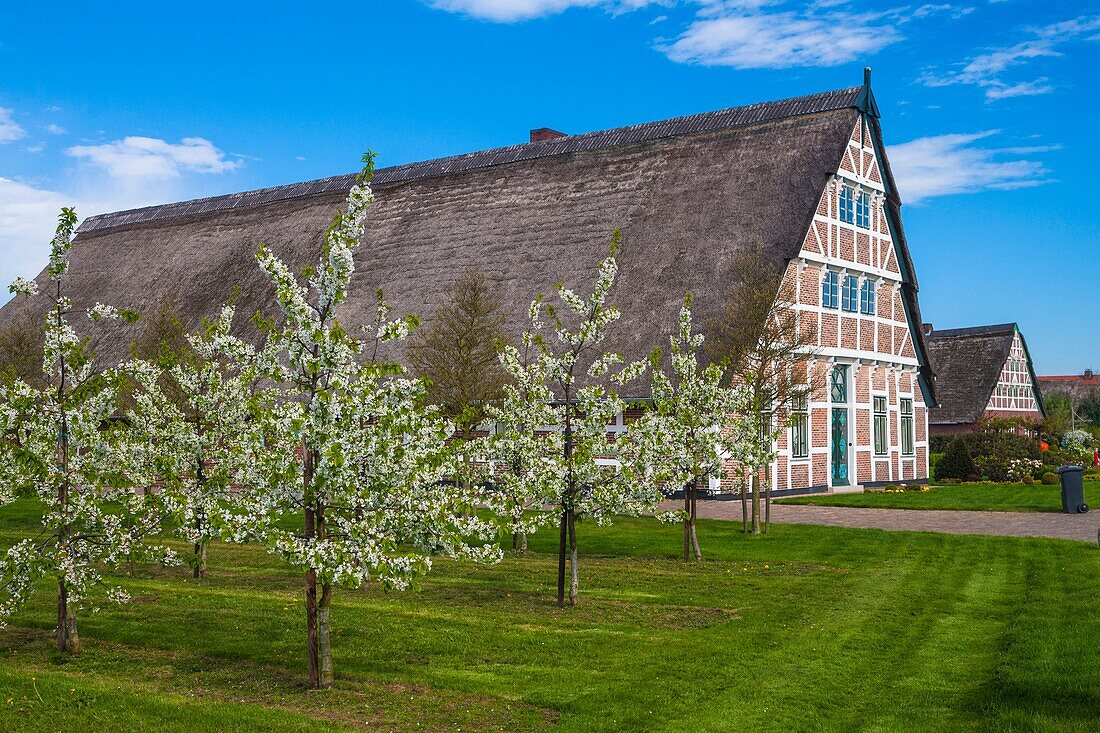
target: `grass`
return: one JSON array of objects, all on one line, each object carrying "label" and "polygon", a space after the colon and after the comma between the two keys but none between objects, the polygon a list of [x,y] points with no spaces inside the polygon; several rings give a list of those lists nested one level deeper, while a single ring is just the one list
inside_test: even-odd
[{"label": "grass", "polygon": [[[552,605],[555,564],[551,534],[533,536],[530,553],[489,568],[441,561],[417,592],[339,591],[332,609],[338,688],[323,694],[304,690],[303,578],[255,546],[214,546],[208,579],[193,583],[184,568],[142,571],[124,580],[136,601],[81,616],[84,652],[76,658],[59,657],[51,648],[52,596],[45,587],[0,635],[0,730],[257,731],[528,731],[1095,731],[1100,700],[1100,551],[1084,543],[787,526],[762,539],[741,536],[735,523],[700,522],[700,537],[707,560],[699,566],[678,561],[680,530],[648,520],[624,520],[609,529],[580,524],[582,605],[561,611]],[[19,505],[0,510],[0,544],[10,543],[28,531],[34,509]]]},{"label": "grass", "polygon": [[[984,483],[934,486],[929,491],[900,493],[868,492],[860,494],[836,494],[784,498],[778,503],[835,506],[912,509],[973,510],[1027,512],[1061,512],[1060,488],[1056,486]],[[1092,508],[1100,509],[1100,482],[1085,482],[1085,502]]]}]

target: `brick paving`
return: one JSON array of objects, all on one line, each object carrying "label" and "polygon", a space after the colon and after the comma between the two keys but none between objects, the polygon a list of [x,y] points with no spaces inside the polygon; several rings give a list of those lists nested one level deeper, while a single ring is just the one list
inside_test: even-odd
[{"label": "brick paving", "polygon": [[[1100,511],[1074,515],[1060,513],[891,509],[772,504],[771,514],[772,522],[787,524],[806,524],[858,528],[871,528],[894,531],[914,531],[1001,536],[1042,537],[1082,541],[1097,543],[1100,530]],[[741,521],[741,506],[739,501],[699,500],[698,505],[699,517]],[[669,502],[663,508],[674,509],[683,507],[681,502]]]}]

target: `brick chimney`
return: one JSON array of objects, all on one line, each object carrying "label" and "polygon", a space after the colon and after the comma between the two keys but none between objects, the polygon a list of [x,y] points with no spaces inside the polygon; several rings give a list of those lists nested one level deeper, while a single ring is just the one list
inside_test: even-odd
[{"label": "brick chimney", "polygon": [[566,137],[566,134],[552,129],[544,127],[530,130],[530,143],[548,141]]},{"label": "brick chimney", "polygon": [[922,326],[923,332],[926,337],[931,336],[934,330],[933,324],[929,323],[923,323]]},{"label": "brick chimney", "polygon": [[1090,369],[1086,369],[1084,372],[1084,380],[1088,381],[1092,380],[1094,376],[1094,372]]}]

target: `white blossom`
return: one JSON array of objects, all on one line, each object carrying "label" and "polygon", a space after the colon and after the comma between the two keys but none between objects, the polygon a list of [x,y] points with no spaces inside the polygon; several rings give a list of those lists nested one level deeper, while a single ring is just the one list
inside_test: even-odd
[{"label": "white blossom", "polygon": [[9,286],[9,292],[15,295],[26,296],[35,296],[39,291],[37,283],[33,280],[29,280],[18,276],[13,283]]}]

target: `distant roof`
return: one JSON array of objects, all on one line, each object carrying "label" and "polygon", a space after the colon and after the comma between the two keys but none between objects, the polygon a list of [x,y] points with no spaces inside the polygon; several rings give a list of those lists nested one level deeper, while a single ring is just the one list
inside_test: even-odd
[{"label": "distant roof", "polygon": [[[475,152],[379,169],[374,173],[375,186],[452,174],[487,167],[589,151],[683,135],[729,129],[797,116],[850,108],[858,104],[863,86],[805,96],[754,104],[658,121]],[[84,220],[78,231],[84,233],[115,226],[161,220],[194,214],[225,210],[332,192],[346,193],[355,181],[355,173],[310,181],[91,216]]]},{"label": "distant roof", "polygon": [[1100,386],[1100,372],[1090,372],[1092,373],[1077,375],[1062,375],[1040,376],[1037,379],[1042,382],[1069,382],[1092,386]]},{"label": "distant roof", "polygon": [[[432,317],[447,286],[466,270],[478,269],[487,275],[505,305],[513,328],[523,326],[529,302],[559,281],[582,287],[595,273],[613,228],[624,232],[619,277],[613,300],[625,315],[605,344],[629,357],[645,357],[654,346],[665,346],[685,291],[695,294],[695,317],[701,324],[721,313],[731,286],[729,273],[739,256],[760,246],[778,264],[798,255],[828,181],[838,170],[856,122],[864,116],[881,160],[888,216],[901,263],[903,300],[910,316],[928,400],[934,402],[917,300],[917,283],[900,218],[900,202],[885,154],[874,98],[868,86],[853,88],[382,169],[374,177],[376,200],[368,211],[363,244],[355,253],[356,277],[340,315],[346,324],[367,323],[373,318],[374,294],[380,288],[395,311]],[[256,245],[265,243],[295,271],[316,262],[324,233],[354,180],[352,174],[305,183],[91,217],[80,227],[69,273],[69,288],[77,310],[101,301],[150,312],[166,292],[176,291],[180,316],[192,328],[236,292],[241,336],[258,338],[244,316],[259,310],[272,314],[271,286],[255,264]],[[93,345],[101,359],[113,363],[127,357],[136,326],[113,329]],[[42,301],[18,299],[0,309],[0,320],[43,305]]]},{"label": "distant roof", "polygon": [[[933,330],[927,341],[932,368],[935,374],[935,387],[939,406],[929,411],[930,424],[969,424],[977,422],[985,411],[1010,352],[1013,340],[1019,329],[1015,323],[952,329]],[[1021,335],[1033,384],[1035,377],[1027,347]],[[1042,411],[1042,401],[1036,384],[1035,397]]]}]

